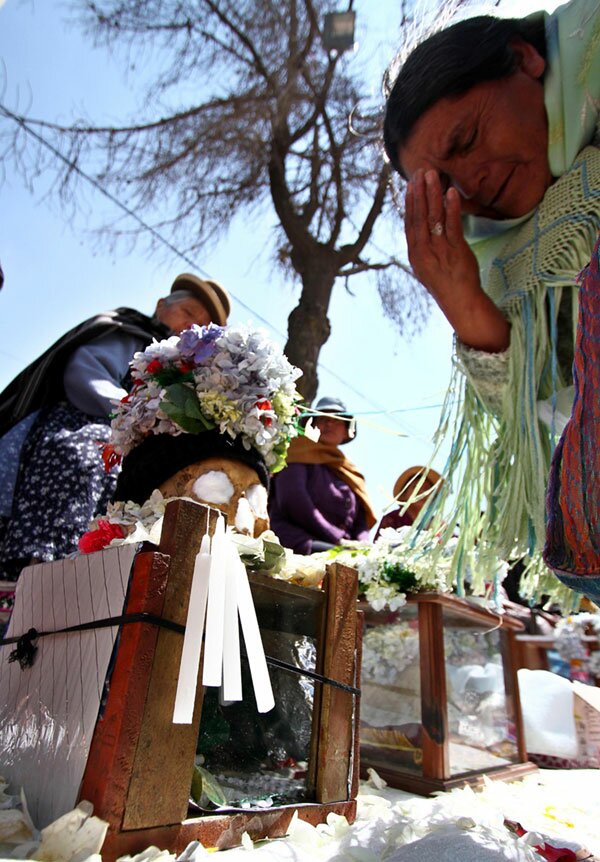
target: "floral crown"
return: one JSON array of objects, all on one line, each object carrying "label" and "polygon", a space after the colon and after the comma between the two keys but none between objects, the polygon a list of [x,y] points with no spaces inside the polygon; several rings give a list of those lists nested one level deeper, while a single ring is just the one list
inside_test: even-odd
[{"label": "floral crown", "polygon": [[272,473],[283,468],[290,439],[297,435],[297,402],[301,399],[294,383],[302,374],[262,332],[239,326],[194,325],[180,334],[148,346],[145,351],[136,353],[130,365],[133,386],[130,393],[118,405],[111,424],[111,440],[102,455],[108,468],[126,455],[145,438],[153,434],[195,434],[214,429],[233,438],[240,438],[244,447],[257,450]]}]

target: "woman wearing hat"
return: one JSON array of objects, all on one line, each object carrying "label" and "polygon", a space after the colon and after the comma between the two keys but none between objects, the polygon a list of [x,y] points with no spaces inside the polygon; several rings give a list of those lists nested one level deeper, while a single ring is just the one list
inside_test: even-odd
[{"label": "woman wearing hat", "polygon": [[[413,524],[427,503],[431,501],[431,494],[437,492],[443,480],[438,472],[433,469],[422,466],[412,466],[403,471],[396,481],[393,490],[395,501],[399,504],[397,508],[385,514],[379,525],[375,538],[379,535],[382,529],[387,528],[397,529],[404,526],[409,526]],[[405,506],[409,500],[409,505]]]},{"label": "woman wearing hat", "polygon": [[154,339],[161,339],[195,324],[226,323],[230,305],[226,291],[215,282],[203,280],[190,273],[177,276],[168,296],[160,299],[151,317],[129,308],[119,308],[86,320],[68,332],[13,380],[0,396],[0,496],[0,569],[8,579],[15,579],[26,563],[60,558],[76,550],[78,537],[84,532],[91,517],[104,510],[114,492],[117,471],[105,472],[99,445],[108,439],[110,417],[116,403],[127,396],[129,363],[134,353],[144,349]]},{"label": "woman wearing hat", "polygon": [[283,545],[300,554],[307,554],[332,548],[345,539],[367,540],[369,529],[377,522],[367,494],[364,477],[346,457],[339,447],[354,439],[356,432],[355,421],[338,398],[322,397],[316,405],[312,424],[321,433],[317,442],[304,435],[292,440],[287,455],[288,466],[273,477],[269,507],[271,527]]}]

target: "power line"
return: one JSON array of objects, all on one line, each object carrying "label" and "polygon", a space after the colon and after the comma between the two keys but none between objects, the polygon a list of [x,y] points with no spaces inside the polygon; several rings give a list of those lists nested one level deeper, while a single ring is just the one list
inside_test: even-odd
[{"label": "power line", "polygon": [[[5,117],[18,125],[25,133],[33,138],[84,180],[90,184],[101,194],[133,220],[157,241],[166,247],[176,256],[207,278],[212,277],[184,252],[183,252],[154,227],[147,222],[137,213],[104,187],[97,179],[86,172],[43,136],[29,125],[24,117],[16,114],[0,102],[0,111]],[[362,392],[336,372],[331,369],[322,362],[318,362],[318,368],[327,373],[364,401],[377,409],[377,411],[389,415],[393,422],[400,427],[404,426],[385,407]],[[288,337],[268,320],[229,290],[231,298],[285,341]]]},{"label": "power line", "polygon": [[[124,212],[156,239],[176,255],[207,278],[213,278],[209,274],[185,253],[172,244],[167,238],[103,186],[100,182],[80,168],[76,163],[69,159],[51,143],[29,125],[24,118],[11,111],[4,104],[0,102],[0,111],[9,119],[16,123],[28,134],[49,150],[56,157],[83,179],[89,183],[113,204]],[[266,319],[230,291],[227,292],[240,305],[269,327],[281,337],[287,337]]]}]

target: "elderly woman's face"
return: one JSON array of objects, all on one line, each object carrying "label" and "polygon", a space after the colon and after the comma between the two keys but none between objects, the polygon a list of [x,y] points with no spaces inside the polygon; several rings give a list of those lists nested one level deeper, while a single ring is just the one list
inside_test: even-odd
[{"label": "elderly woman's face", "polygon": [[159,299],[155,314],[159,320],[173,332],[178,333],[190,327],[194,324],[205,326],[211,322],[211,318],[209,313],[205,306],[197,299],[193,297],[186,297],[171,304],[166,303],[164,299]]},{"label": "elderly woman's face", "polygon": [[552,181],[547,156],[548,129],[541,78],[546,62],[529,43],[517,41],[513,46],[519,63],[517,71],[507,78],[478,84],[461,96],[441,99],[425,112],[416,123],[406,144],[399,148],[398,155],[406,176],[410,179],[418,169],[435,170],[439,173],[444,187],[454,186],[460,193],[462,212],[497,219],[512,218],[524,215],[538,205]]}]

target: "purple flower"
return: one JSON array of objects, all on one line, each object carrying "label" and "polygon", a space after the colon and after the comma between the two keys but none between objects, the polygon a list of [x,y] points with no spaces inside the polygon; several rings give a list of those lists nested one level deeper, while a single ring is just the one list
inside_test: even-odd
[{"label": "purple flower", "polygon": [[212,356],[216,349],[215,341],[223,334],[224,327],[219,326],[212,323],[205,327],[201,327],[195,324],[181,333],[179,343],[179,348],[181,355],[189,359],[193,359],[195,364],[199,364]]}]

